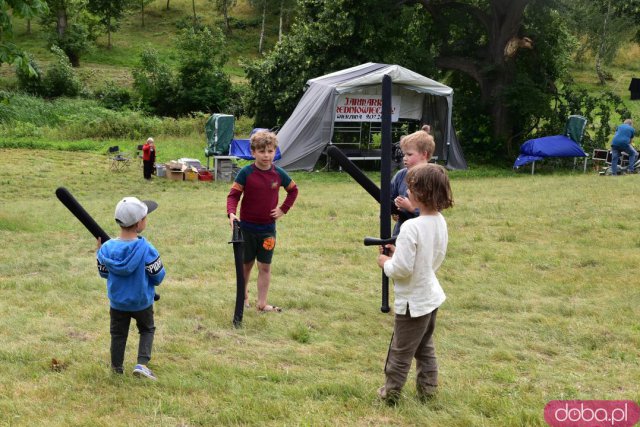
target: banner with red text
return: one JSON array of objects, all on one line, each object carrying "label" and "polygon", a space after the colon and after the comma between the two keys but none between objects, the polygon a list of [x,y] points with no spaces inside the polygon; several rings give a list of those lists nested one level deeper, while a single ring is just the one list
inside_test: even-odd
[{"label": "banner with red text", "polygon": [[[346,94],[342,94],[338,96],[334,120],[339,121],[380,122],[382,111],[382,99],[381,95],[368,95]],[[392,96],[392,121],[397,122],[399,118],[401,98],[400,96]]]}]

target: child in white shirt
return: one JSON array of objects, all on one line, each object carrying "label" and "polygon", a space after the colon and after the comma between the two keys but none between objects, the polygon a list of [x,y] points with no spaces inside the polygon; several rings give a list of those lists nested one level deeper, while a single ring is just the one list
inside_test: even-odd
[{"label": "child in white shirt", "polygon": [[414,357],[416,361],[417,378],[416,382],[418,397],[425,400],[436,393],[438,371],[433,336],[437,311],[446,297],[435,274],[445,258],[448,240],[447,226],[441,211],[453,205],[452,194],[446,170],[437,164],[420,164],[409,170],[407,177],[408,192],[411,203],[420,210],[420,216],[406,221],[401,228],[395,245],[387,245],[391,255],[383,255],[381,246],[378,264],[389,278],[394,279],[395,309],[394,329],[385,367],[386,383],[379,390],[379,396],[390,404],[396,402],[405,383]]}]

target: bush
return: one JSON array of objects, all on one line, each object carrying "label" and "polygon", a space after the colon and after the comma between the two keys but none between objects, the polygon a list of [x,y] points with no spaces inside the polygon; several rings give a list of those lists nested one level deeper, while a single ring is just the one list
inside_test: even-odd
[{"label": "bush", "polygon": [[134,68],[133,72],[134,82],[133,86],[141,100],[143,107],[149,111],[162,116],[176,116],[175,99],[176,101],[178,90],[178,85],[175,75],[168,65],[160,61],[157,51],[151,49],[147,49],[141,53],[140,63]]},{"label": "bush", "polygon": [[[229,26],[233,29],[240,29],[257,28],[261,26],[262,20],[260,16],[254,18],[244,19],[239,18],[231,16],[229,16]],[[221,28],[224,24],[224,20],[221,19],[216,21],[216,24]]]},{"label": "bush", "polygon": [[33,58],[29,57],[29,64],[34,72],[33,74],[29,72],[22,67],[16,67],[16,75],[18,82],[18,88],[27,93],[35,95],[42,95],[44,92],[43,73],[38,64]]},{"label": "bush", "polygon": [[88,26],[80,23],[71,23],[66,29],[66,30],[61,38],[55,30],[49,37],[49,42],[51,46],[57,46],[63,51],[70,61],[73,67],[80,67],[80,57],[89,51],[93,47],[95,39],[95,35],[93,35]]},{"label": "bush", "polygon": [[50,69],[46,73],[43,80],[44,92],[47,97],[58,97],[62,96],[73,97],[77,96],[81,91],[81,84],[73,69],[69,60],[65,53],[57,46],[52,46],[51,49],[55,56],[55,60]]},{"label": "bush", "polygon": [[232,86],[227,99],[226,112],[235,116],[238,117],[245,115],[246,111],[247,99],[251,94],[251,90],[249,86],[245,84],[236,84]]},{"label": "bush", "polygon": [[121,110],[131,105],[131,92],[126,88],[119,86],[111,80],[102,87],[95,91],[94,98],[104,107],[113,110]]},{"label": "bush", "polygon": [[202,16],[197,16],[194,24],[194,20],[193,16],[185,16],[178,20],[175,24],[177,29],[182,30],[192,28],[198,31],[202,30],[207,25],[203,24]]}]

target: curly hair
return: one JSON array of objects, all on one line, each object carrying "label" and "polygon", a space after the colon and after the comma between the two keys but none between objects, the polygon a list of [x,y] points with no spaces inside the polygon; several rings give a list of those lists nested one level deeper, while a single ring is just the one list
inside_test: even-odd
[{"label": "curly hair", "polygon": [[427,207],[427,208],[439,211],[452,207],[454,202],[447,173],[445,168],[439,165],[430,163],[415,166],[408,171],[406,180],[409,191],[413,194],[414,198]]},{"label": "curly hair", "polygon": [[253,134],[250,139],[250,147],[252,151],[257,151],[263,149],[267,147],[273,147],[274,149],[278,146],[278,142],[276,134],[270,131],[266,130],[260,130]]}]

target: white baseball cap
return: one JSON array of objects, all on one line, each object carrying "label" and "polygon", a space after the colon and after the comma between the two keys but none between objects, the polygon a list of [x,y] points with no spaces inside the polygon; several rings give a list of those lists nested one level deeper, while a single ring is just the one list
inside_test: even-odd
[{"label": "white baseball cap", "polygon": [[158,206],[156,202],[148,200],[142,201],[135,197],[124,197],[117,205],[115,211],[115,219],[118,224],[123,227],[128,227],[132,226],[141,220],[150,213],[155,210]]}]

